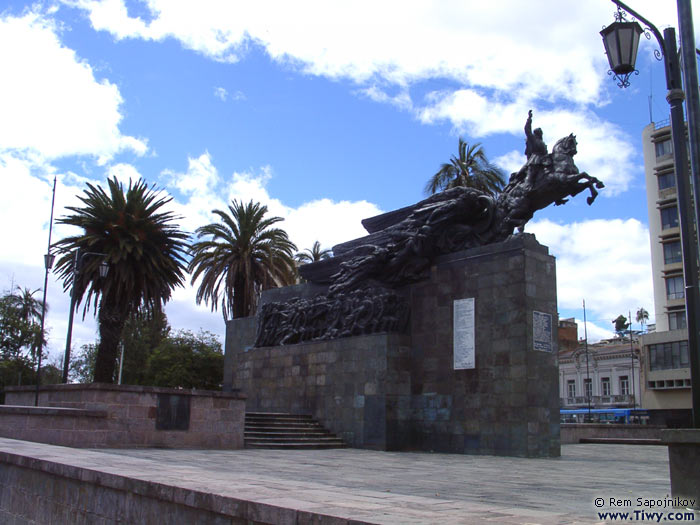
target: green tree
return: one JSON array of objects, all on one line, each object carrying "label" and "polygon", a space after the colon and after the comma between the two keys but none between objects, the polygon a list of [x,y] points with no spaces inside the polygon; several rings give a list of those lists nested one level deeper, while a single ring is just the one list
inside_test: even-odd
[{"label": "green tree", "polygon": [[641,324],[642,328],[642,331],[644,331],[644,328],[647,323],[649,318],[649,314],[647,310],[645,308],[641,307],[637,310],[636,315],[636,321]]},{"label": "green tree", "polygon": [[95,365],[97,353],[97,344],[83,344],[79,354],[71,356],[70,365],[70,378],[80,383],[92,383],[94,379]]},{"label": "green tree", "polygon": [[330,258],[333,252],[329,249],[321,249],[320,241],[315,241],[311,249],[306,249],[301,252],[296,253],[295,256],[296,261],[300,264],[306,264],[316,262]]},{"label": "green tree", "polygon": [[25,359],[32,362],[36,357],[36,348],[40,346],[43,348],[45,341],[40,342],[40,324],[36,321],[40,314],[40,302],[33,298],[34,292],[17,287],[16,291],[6,292],[0,299],[0,356],[4,359]]},{"label": "green tree", "polygon": [[148,373],[150,384],[155,386],[170,387],[193,388],[215,390],[220,389],[223,378],[223,365],[224,357],[220,343],[214,334],[202,330],[196,335],[189,331],[182,330],[162,340],[152,353],[148,361]]},{"label": "green tree", "polygon": [[168,337],[170,330],[165,313],[160,310],[152,312],[139,311],[136,315],[132,315],[126,323],[122,333],[121,343],[124,351],[124,363],[122,369],[122,384],[145,385],[149,384],[147,365],[149,359],[155,348],[159,346],[164,339]]},{"label": "green tree", "polygon": [[630,325],[627,319],[624,315],[620,314],[617,318],[612,321],[614,325],[615,332],[617,333],[618,337],[624,337],[624,336]]},{"label": "green tree", "polygon": [[425,193],[432,194],[456,187],[468,187],[478,189],[492,195],[498,194],[505,187],[505,175],[503,171],[489,161],[482,146],[478,143],[471,146],[460,137],[458,145],[458,156],[451,156],[449,163],[443,163],[438,171],[430,178],[425,187]]},{"label": "green tree", "polygon": [[192,283],[201,278],[196,297],[197,303],[210,303],[212,310],[216,310],[220,300],[224,320],[254,315],[260,291],[273,287],[294,284],[296,275],[293,253],[297,250],[284,230],[271,227],[284,219],[277,217],[265,217],[268,207],[251,201],[247,204],[233,200],[227,211],[213,210],[221,221],[201,227],[196,230],[198,241],[191,248],[192,257],[189,268],[192,273]]},{"label": "green tree", "polygon": [[[188,237],[172,222],[177,219],[174,213],[162,210],[172,199],[142,180],[130,184],[126,192],[116,178],[108,179],[108,193],[102,187],[89,184],[85,194],[79,197],[83,207],[69,207],[73,214],[58,219],[57,223],[75,226],[83,230],[82,234],[66,238],[54,244],[61,254],[56,269],[63,281],[65,290],[71,290],[75,284],[76,305],[85,297],[83,317],[91,305],[98,315],[99,336],[94,381],[99,382],[113,382],[118,346],[123,328],[130,315],[141,307],[148,311],[159,309],[171,297],[172,289],[183,284],[185,267],[184,260]],[[78,258],[80,266],[74,283],[74,250],[86,254]],[[109,264],[109,272],[103,279],[99,274],[99,266],[103,259]],[[88,255],[93,253],[105,254],[101,256]]]}]

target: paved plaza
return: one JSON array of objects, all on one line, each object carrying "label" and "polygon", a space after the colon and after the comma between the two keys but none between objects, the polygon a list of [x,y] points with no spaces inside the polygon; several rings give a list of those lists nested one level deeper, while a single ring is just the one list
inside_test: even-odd
[{"label": "paved plaza", "polygon": [[[81,450],[0,438],[0,451],[21,455],[126,477],[218,495],[280,509],[279,522],[289,522],[289,509],[339,519],[338,523],[460,523],[598,523],[598,511],[673,510],[637,507],[637,498],[656,499],[670,496],[667,447],[656,446],[610,445],[564,445],[560,459],[535,459],[424,453],[397,453],[350,449],[301,451],[251,450],[223,451],[147,449],[113,450]],[[633,501],[632,506],[610,507],[610,498]],[[595,498],[603,498],[604,506],[598,509],[594,504]]]}]

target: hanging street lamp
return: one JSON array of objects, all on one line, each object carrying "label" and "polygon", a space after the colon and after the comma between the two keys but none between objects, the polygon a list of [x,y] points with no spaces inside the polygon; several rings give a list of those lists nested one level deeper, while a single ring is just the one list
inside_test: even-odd
[{"label": "hanging street lamp", "polygon": [[625,14],[618,5],[618,10],[615,16],[615,22],[603,29],[600,33],[603,38],[603,42],[610,67],[610,73],[615,75],[619,87],[626,87],[630,85],[629,78],[632,73],[639,74],[635,67],[636,59],[640,36],[644,32],[639,24],[635,21],[629,22],[625,20]]}]

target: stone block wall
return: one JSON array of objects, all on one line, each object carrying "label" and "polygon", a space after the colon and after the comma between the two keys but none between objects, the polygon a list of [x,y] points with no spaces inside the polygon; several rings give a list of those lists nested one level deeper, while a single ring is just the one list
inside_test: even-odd
[{"label": "stone block wall", "polygon": [[247,411],[284,412],[311,414],[352,446],[382,450],[399,448],[395,440],[408,416],[410,389],[407,361],[409,351],[405,338],[397,334],[376,334],[349,338],[305,343],[287,346],[258,348],[232,355],[233,368],[232,373],[234,386],[248,394]]},{"label": "stone block wall", "polygon": [[[448,255],[437,260],[428,280],[413,285],[411,291],[411,374],[412,446],[420,450],[534,457],[559,455],[559,412],[556,334],[557,318],[555,265],[554,258],[529,235],[521,235],[507,242]],[[475,369],[453,370],[453,301],[474,297]],[[533,311],[550,314],[552,318],[551,352],[538,351],[533,349]]]},{"label": "stone block wall", "polygon": [[[443,256],[435,261],[428,279],[400,290],[411,300],[410,334],[381,334],[266,348],[253,348],[254,326],[254,318],[237,320],[228,324],[226,350],[231,385],[249,395],[248,411],[280,411],[312,414],[354,447],[392,450],[414,450],[535,457],[551,457],[560,455],[557,350],[557,316],[555,260],[530,234],[521,234],[505,242]],[[453,369],[453,302],[474,297],[475,369]],[[551,315],[551,339],[548,351],[534,350],[533,311]]]},{"label": "stone block wall", "polygon": [[[146,447],[236,449],[243,447],[245,397],[238,393],[184,390],[150,387],[98,384],[46,385],[40,389],[39,407],[34,407],[35,387],[6,387],[5,392],[6,406],[0,406],[0,436],[74,447]],[[189,410],[186,416],[175,414],[167,421],[171,408],[163,404],[180,403]]]}]

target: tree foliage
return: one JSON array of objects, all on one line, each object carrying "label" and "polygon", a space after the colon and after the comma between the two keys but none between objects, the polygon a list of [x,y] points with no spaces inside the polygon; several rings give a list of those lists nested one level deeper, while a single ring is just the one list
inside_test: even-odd
[{"label": "tree foliage", "polygon": [[300,264],[307,264],[321,261],[330,258],[333,252],[329,249],[322,249],[319,241],[315,241],[310,249],[308,248],[295,254],[296,261]]},{"label": "tree foliage", "polygon": [[40,342],[40,330],[41,302],[34,298],[34,294],[39,290],[31,291],[17,287],[13,291],[4,293],[0,300],[0,356],[4,359],[11,359],[22,357],[32,360],[36,358],[36,350]]},{"label": "tree foliage", "polygon": [[193,256],[189,268],[192,273],[192,283],[201,278],[196,298],[198,304],[204,301],[215,311],[220,303],[224,319],[244,317],[254,314],[261,291],[273,287],[293,284],[296,280],[296,270],[293,255],[297,248],[283,229],[272,227],[283,219],[279,217],[266,217],[268,207],[251,201],[247,204],[233,200],[227,211],[213,210],[221,221],[201,227],[196,230],[199,241],[193,245],[191,251]]},{"label": "tree foliage", "polygon": [[[191,388],[215,390],[220,389],[223,378],[223,354],[221,344],[214,334],[204,331],[197,334],[187,331],[172,333],[165,315],[149,318],[136,316],[127,322],[123,333],[124,361],[122,372],[122,384]],[[97,345],[83,345],[81,352],[71,360],[71,378],[82,383],[89,383],[93,381],[97,350]],[[118,374],[118,360],[114,366],[115,382]]]},{"label": "tree foliage", "polygon": [[206,389],[211,390],[220,390],[223,379],[223,365],[224,357],[221,346],[215,335],[205,331],[201,331],[196,335],[189,331],[182,330],[166,338],[155,348],[148,361],[148,372],[150,384],[156,386]]},{"label": "tree foliage", "polygon": [[[55,269],[62,279],[66,292],[74,288],[78,304],[85,298],[83,316],[91,306],[97,312],[100,338],[97,350],[94,380],[98,382],[112,382],[122,329],[130,316],[140,308],[150,311],[158,310],[171,297],[172,289],[183,284],[188,236],[173,223],[178,217],[163,209],[172,199],[141,180],[130,184],[125,192],[122,184],[114,177],[108,180],[108,191],[88,183],[84,195],[78,197],[84,206],[67,208],[74,213],[61,218],[56,222],[79,227],[83,233],[60,240],[55,245],[61,255]],[[109,270],[105,278],[99,276],[99,266],[102,261],[108,262]],[[75,250],[79,250],[77,273],[74,271]]]},{"label": "tree foliage", "polygon": [[649,314],[647,310],[643,307],[641,307],[637,310],[636,315],[636,321],[641,324],[642,328],[644,331],[644,327],[647,323],[649,318]]},{"label": "tree foliage", "polygon": [[489,161],[481,144],[477,143],[471,146],[460,137],[458,144],[458,156],[451,156],[449,163],[443,163],[438,171],[430,178],[425,187],[425,193],[430,194],[456,187],[468,187],[478,189],[490,195],[497,195],[505,186],[505,174],[501,169]]},{"label": "tree foliage", "polygon": [[43,348],[46,343],[45,339],[41,341],[41,329],[40,325],[41,311],[41,303],[34,296],[38,290],[33,291],[17,287],[12,290],[3,294],[0,298],[0,389],[7,385],[36,384],[36,362],[39,348],[43,353]]}]

